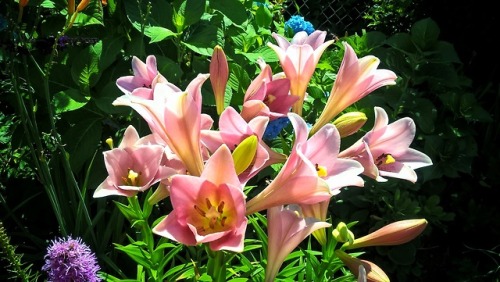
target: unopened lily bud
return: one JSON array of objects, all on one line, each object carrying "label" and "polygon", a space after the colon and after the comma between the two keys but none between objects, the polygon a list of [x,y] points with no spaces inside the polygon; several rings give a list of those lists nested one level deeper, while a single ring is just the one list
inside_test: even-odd
[{"label": "unopened lily bud", "polygon": [[90,0],[82,0],[77,7],[76,10],[79,12],[83,11],[88,5],[90,2]]},{"label": "unopened lily bud", "polygon": [[[157,188],[153,193],[148,199],[148,203],[151,205],[153,205],[168,197],[169,197],[170,193],[167,186],[164,182],[160,182],[160,183]],[[170,180],[167,180],[167,182],[170,182]]]},{"label": "unopened lily bud", "polygon": [[353,233],[349,230],[347,226],[344,222],[340,222],[337,226],[333,231],[332,234],[336,241],[341,242],[347,242],[351,243],[354,241],[355,237]]},{"label": "unopened lily bud", "polygon": [[75,0],[68,0],[68,15],[71,16],[75,11]]},{"label": "unopened lily bud", "polygon": [[107,138],[105,142],[106,142],[110,149],[113,149],[114,147],[114,143],[112,138],[110,137],[111,138]]},{"label": "unopened lily bud", "polygon": [[338,258],[343,262],[356,277],[359,277],[359,266],[362,265],[366,273],[366,281],[375,282],[389,282],[390,280],[383,270],[375,264],[369,261],[361,260],[350,255],[340,250],[336,250],[335,253]]},{"label": "unopened lily bud", "polygon": [[355,239],[352,244],[346,243],[341,247],[346,249],[350,249],[373,246],[388,246],[404,244],[412,240],[422,233],[428,222],[424,219],[412,219],[410,220],[404,220],[395,222],[385,226],[365,236]]},{"label": "unopened lily bud", "polygon": [[224,109],[224,103],[225,91],[229,76],[229,71],[227,59],[225,54],[223,50],[220,46],[216,46],[213,51],[212,58],[210,64],[210,80],[215,97],[216,102],[217,112],[220,116]]},{"label": "unopened lily bud", "polygon": [[238,175],[245,171],[251,164],[256,154],[258,144],[258,140],[255,135],[251,135],[242,141],[236,148],[233,152],[232,155],[235,167],[236,172]]},{"label": "unopened lily bud", "polygon": [[367,120],[367,118],[365,114],[361,112],[351,112],[344,114],[335,120],[333,123],[337,128],[339,132],[341,138],[351,135],[355,133],[364,125]]},{"label": "unopened lily bud", "polygon": [[19,6],[24,7],[26,7],[28,5],[29,1],[30,0],[19,0]]}]

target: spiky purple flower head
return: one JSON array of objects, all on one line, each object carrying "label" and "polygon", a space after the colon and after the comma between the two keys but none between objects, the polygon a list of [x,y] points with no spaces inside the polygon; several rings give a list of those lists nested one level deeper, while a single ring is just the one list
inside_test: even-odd
[{"label": "spiky purple flower head", "polygon": [[86,244],[82,242],[81,238],[74,239],[70,236],[63,238],[58,238],[52,241],[51,244],[47,249],[47,253],[45,257],[45,264],[41,269],[48,272],[48,282],[96,282],[101,280],[97,275],[97,273],[100,269],[95,255]]}]

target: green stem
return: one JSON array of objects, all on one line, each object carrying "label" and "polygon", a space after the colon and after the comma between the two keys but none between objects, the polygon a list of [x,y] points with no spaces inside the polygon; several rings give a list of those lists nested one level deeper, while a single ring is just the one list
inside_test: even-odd
[{"label": "green stem", "polygon": [[208,254],[209,261],[208,262],[208,273],[212,278],[214,282],[222,282],[226,281],[226,266],[225,255],[224,251],[214,251],[210,250],[208,246],[206,246]]},{"label": "green stem", "polygon": [[24,102],[17,83],[17,73],[13,63],[12,65],[11,70],[11,79],[12,81],[16,99],[19,109],[18,109],[24,129],[28,137],[28,144],[38,173],[39,179],[45,189],[59,225],[63,235],[67,235],[66,225],[62,214],[55,188],[49,168],[44,155],[44,150],[39,137],[35,118],[31,119],[28,111]]}]

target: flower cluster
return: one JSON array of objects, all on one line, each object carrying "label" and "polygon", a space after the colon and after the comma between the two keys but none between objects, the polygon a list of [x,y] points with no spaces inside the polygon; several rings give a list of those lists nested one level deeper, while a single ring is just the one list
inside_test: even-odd
[{"label": "flower cluster", "polygon": [[48,273],[48,281],[59,282],[94,282],[101,281],[97,274],[100,269],[95,255],[86,244],[82,242],[81,238],[66,237],[53,240],[47,251],[45,258],[45,265],[41,268]]},{"label": "flower cluster", "polygon": [[[356,113],[340,117],[335,124],[330,122],[349,106],[380,87],[396,83],[396,75],[390,70],[378,69],[379,59],[373,56],[358,58],[350,45],[344,42],[345,54],[327,103],[320,117],[311,128],[301,115],[307,87],[322,53],[334,40],[325,42],[326,31],[299,31],[290,41],[281,35],[272,34],[278,45],[267,43],[277,54],[284,74],[273,74],[271,67],[262,60],[258,61],[261,72],[249,85],[240,107],[225,106],[224,98],[229,72],[226,57],[221,47],[215,47],[208,74],[200,74],[183,90],[168,81],[158,72],[155,56],[148,56],[145,63],[134,57],[132,63],[134,75],[118,78],[117,87],[125,93],[112,103],[117,106],[130,106],[149,124],[151,134],[141,137],[131,125],[127,129],[119,146],[103,153],[109,176],[95,189],[94,198],[113,195],[132,197],[158,184],[148,202],[170,201],[173,210],[153,228],[153,233],[186,245],[207,244],[212,251],[242,252],[249,215],[267,210],[268,220],[268,264],[266,270],[266,281],[273,281],[286,256],[306,237],[311,234],[322,244],[326,244],[327,210],[331,198],[347,186],[361,187],[365,184],[361,174],[379,181],[386,181],[389,176],[416,182],[414,169],[433,164],[426,155],[409,147],[415,135],[415,123],[408,117],[389,124],[388,116],[382,108],[376,106],[374,128],[345,151],[340,151],[341,138],[358,130],[364,123],[366,116]],[[282,164],[281,168],[264,187],[258,187],[256,195],[248,200],[244,189],[248,182],[272,164]],[[274,136],[288,123],[292,124],[294,137],[290,152],[277,152],[264,141]],[[217,125],[210,115],[202,113],[202,85],[210,78],[219,117]],[[369,277],[371,270],[365,269]]]},{"label": "flower cluster", "polygon": [[311,22],[304,20],[304,17],[298,15],[294,15],[291,17],[285,23],[285,28],[288,28],[295,34],[301,31],[304,31],[309,35],[315,31],[314,27]]}]

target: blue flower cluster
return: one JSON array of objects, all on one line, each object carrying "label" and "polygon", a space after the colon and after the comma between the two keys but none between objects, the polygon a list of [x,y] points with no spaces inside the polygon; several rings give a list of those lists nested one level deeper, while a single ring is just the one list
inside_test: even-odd
[{"label": "blue flower cluster", "polygon": [[53,282],[97,282],[101,280],[96,273],[100,270],[95,255],[86,244],[82,242],[81,238],[74,239],[69,237],[53,240],[51,245],[47,248],[47,254],[45,257],[45,265],[41,268],[48,273],[48,281]]},{"label": "blue flower cluster", "polygon": [[287,126],[290,122],[290,120],[286,117],[281,117],[269,122],[264,133],[262,138],[267,141],[271,140],[275,138],[276,138],[283,128]]},{"label": "blue flower cluster", "polygon": [[295,15],[285,22],[285,28],[288,28],[292,30],[294,34],[301,31],[305,31],[308,35],[315,31],[314,27],[311,22],[307,21],[304,20],[304,17],[297,15]]}]

